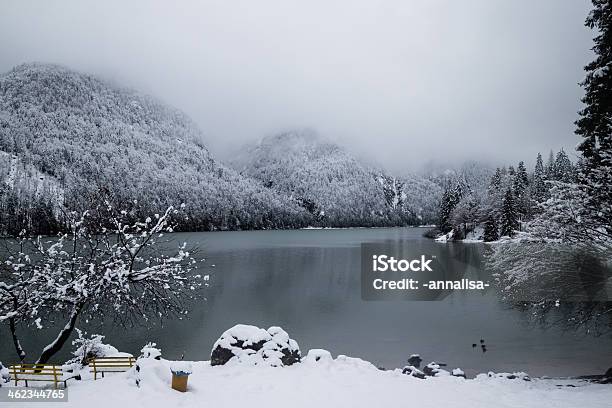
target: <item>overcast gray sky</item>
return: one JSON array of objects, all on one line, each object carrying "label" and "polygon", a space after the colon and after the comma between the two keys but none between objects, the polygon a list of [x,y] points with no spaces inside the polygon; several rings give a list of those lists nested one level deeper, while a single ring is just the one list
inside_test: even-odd
[{"label": "overcast gray sky", "polygon": [[311,127],[392,168],[414,168],[432,159],[458,161],[469,158],[499,162],[531,159],[538,152],[565,147],[572,151],[578,140],[573,133],[576,112],[580,107],[582,67],[589,61],[592,33],[582,25],[591,3],[585,0],[367,0],[292,0],[146,1],[0,1],[0,70],[4,72],[21,62],[53,62],[98,75],[152,95],[185,111],[202,127],[212,151],[222,156],[241,144],[281,130],[298,127]]}]

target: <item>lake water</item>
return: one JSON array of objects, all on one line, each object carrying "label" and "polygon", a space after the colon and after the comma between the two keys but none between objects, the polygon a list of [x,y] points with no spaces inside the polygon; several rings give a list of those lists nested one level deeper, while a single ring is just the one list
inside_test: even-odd
[{"label": "lake water", "polygon": [[[273,325],[281,326],[299,343],[303,353],[312,348],[325,348],[335,355],[340,354],[363,358],[385,368],[403,367],[409,354],[420,353],[426,363],[432,361],[445,362],[452,368],[461,366],[469,375],[489,371],[525,371],[533,375],[563,376],[602,373],[612,365],[612,337],[588,337],[581,333],[565,332],[555,328],[547,329],[527,324],[523,314],[504,305],[492,289],[485,292],[454,292],[439,301],[363,301],[361,297],[360,274],[360,244],[388,241],[404,242],[420,246],[419,250],[435,252],[440,257],[461,255],[469,276],[487,279],[487,274],[479,260],[483,247],[478,244],[438,244],[420,237],[424,229],[412,228],[220,232],[175,234],[177,239],[199,247],[199,256],[207,258],[200,268],[200,274],[211,273],[211,287],[206,290],[206,299],[193,306],[188,319],[168,321],[153,327],[115,328],[108,324],[92,327],[82,322],[78,325],[89,332],[105,334],[107,343],[137,355],[141,347],[149,341],[157,342],[166,358],[175,359],[183,353],[188,360],[209,359],[212,345],[222,332],[237,323],[251,324],[266,328]],[[53,331],[22,330],[26,350],[38,350],[52,338]],[[7,328],[3,326],[0,336],[0,361],[14,363],[15,359]],[[69,346],[53,361],[64,361],[69,357]],[[487,353],[471,346],[485,339]]]}]

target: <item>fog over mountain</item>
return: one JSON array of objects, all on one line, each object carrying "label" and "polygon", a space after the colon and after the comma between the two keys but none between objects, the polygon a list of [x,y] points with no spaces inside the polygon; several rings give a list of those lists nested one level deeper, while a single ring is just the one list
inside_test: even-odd
[{"label": "fog over mountain", "polygon": [[591,32],[583,26],[589,2],[545,0],[539,1],[474,0],[466,3],[448,0],[389,1],[225,1],[183,1],[180,6],[162,1],[110,1],[97,4],[79,1],[49,2],[17,1],[3,3],[0,18],[0,73],[22,63],[35,61],[58,63],[150,94],[187,113],[204,131],[203,141],[217,157],[226,158],[240,145],[289,129],[309,127],[355,152],[396,171],[412,171],[433,160],[438,163],[458,163],[467,159],[486,160],[496,165],[564,147],[571,155],[577,140],[573,132],[581,91],[577,84],[583,78],[582,66],[590,60]]},{"label": "fog over mountain", "polygon": [[22,64],[0,75],[0,222],[0,233],[18,233],[22,228],[41,233],[51,233],[62,228],[65,212],[90,207],[92,198],[97,203],[100,192],[108,192],[117,205],[133,204],[134,216],[146,216],[162,212],[167,206],[185,203],[187,219],[180,220],[178,228],[185,230],[296,228],[305,226],[328,227],[414,225],[434,222],[441,187],[449,177],[429,180],[420,176],[396,177],[353,156],[344,148],[319,137],[314,131],[296,130],[265,138],[258,144],[246,147],[226,165],[215,159],[202,142],[202,131],[184,113],[138,92],[111,85],[93,76],[56,65],[42,64]]}]

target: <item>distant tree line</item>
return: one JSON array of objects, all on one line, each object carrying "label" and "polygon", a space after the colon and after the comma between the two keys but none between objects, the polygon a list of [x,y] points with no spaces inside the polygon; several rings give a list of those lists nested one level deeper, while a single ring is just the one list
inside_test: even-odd
[{"label": "distant tree line", "polygon": [[574,182],[577,176],[576,168],[569,158],[565,151],[562,149],[555,154],[551,151],[545,165],[541,153],[537,156],[534,171],[528,172],[524,162],[520,161],[516,167],[512,166],[497,168],[492,176],[487,187],[484,191],[473,188],[461,177],[448,183],[442,195],[439,210],[438,232],[444,234],[452,233],[453,239],[463,239],[477,228],[482,227],[482,238],[486,241],[497,241],[501,236],[512,237],[540,212],[542,204],[549,198],[553,182]]}]

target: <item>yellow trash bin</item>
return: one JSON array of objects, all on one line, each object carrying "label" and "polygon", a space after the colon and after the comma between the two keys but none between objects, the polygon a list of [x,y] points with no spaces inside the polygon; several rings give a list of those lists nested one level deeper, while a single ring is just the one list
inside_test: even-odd
[{"label": "yellow trash bin", "polygon": [[182,392],[186,392],[187,389],[188,375],[176,375],[178,374],[173,372],[172,381],[172,388],[178,391]]},{"label": "yellow trash bin", "polygon": [[188,378],[192,371],[191,364],[186,362],[180,361],[176,361],[171,365],[172,379],[172,388],[178,391],[182,392],[186,392],[187,388]]}]

